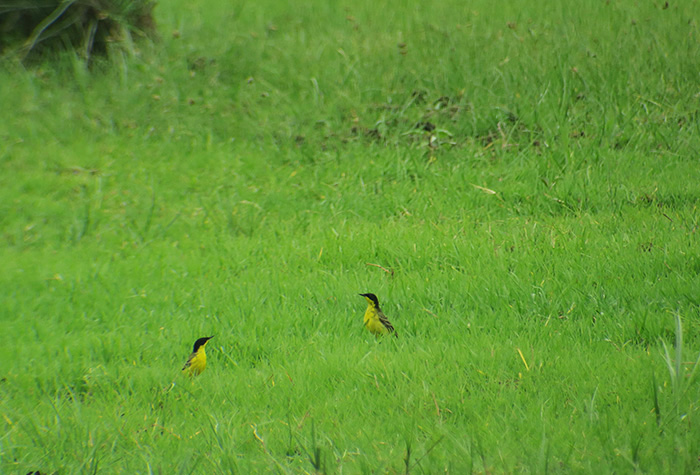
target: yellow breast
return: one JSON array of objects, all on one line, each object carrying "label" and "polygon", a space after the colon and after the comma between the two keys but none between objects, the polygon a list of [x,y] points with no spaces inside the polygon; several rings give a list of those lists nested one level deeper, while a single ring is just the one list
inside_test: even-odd
[{"label": "yellow breast", "polygon": [[368,307],[364,315],[364,324],[368,330],[372,333],[376,335],[382,335],[388,333],[387,329],[381,322],[377,310],[372,306],[368,306]]},{"label": "yellow breast", "polygon": [[182,370],[191,376],[196,376],[202,373],[206,366],[206,353],[203,347],[198,350],[198,352],[190,357],[189,364]]}]

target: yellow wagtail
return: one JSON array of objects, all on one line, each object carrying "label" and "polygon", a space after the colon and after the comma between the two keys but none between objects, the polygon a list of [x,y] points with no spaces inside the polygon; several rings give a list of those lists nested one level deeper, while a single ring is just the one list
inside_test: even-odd
[{"label": "yellow wagtail", "polygon": [[199,338],[194,344],[193,350],[182,369],[183,373],[189,376],[196,376],[200,374],[205,370],[206,364],[206,356],[205,347],[207,343],[214,336]]},{"label": "yellow wagtail", "polygon": [[395,336],[398,336],[394,328],[380,308],[378,298],[372,293],[359,294],[364,297],[369,303],[364,315],[364,325],[370,332],[377,336],[379,336],[391,333]]}]

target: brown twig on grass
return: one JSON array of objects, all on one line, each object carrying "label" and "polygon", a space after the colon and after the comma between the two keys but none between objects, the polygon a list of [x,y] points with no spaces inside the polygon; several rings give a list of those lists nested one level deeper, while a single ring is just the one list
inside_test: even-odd
[{"label": "brown twig on grass", "polygon": [[436,314],[426,308],[424,308],[422,309],[431,315],[436,318],[439,318]]},{"label": "brown twig on grass", "polygon": [[366,263],[366,265],[371,266],[377,267],[383,270],[387,273],[391,275],[393,278],[394,274],[394,270],[392,269],[388,269],[378,264],[370,263]]}]

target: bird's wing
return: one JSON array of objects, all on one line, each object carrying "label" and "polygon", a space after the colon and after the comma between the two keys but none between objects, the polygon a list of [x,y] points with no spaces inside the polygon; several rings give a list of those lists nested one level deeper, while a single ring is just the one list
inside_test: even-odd
[{"label": "bird's wing", "polygon": [[187,369],[187,368],[191,366],[192,361],[194,358],[196,354],[197,353],[192,353],[188,358],[181,371],[183,371]]},{"label": "bird's wing", "polygon": [[390,333],[394,333],[396,336],[396,332],[393,326],[388,319],[383,313],[383,312],[379,311],[378,313],[380,321],[384,326]]}]

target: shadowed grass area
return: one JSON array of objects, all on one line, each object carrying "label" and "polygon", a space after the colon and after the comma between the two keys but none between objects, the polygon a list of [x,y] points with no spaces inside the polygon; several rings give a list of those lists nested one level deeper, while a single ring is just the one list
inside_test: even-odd
[{"label": "shadowed grass area", "polygon": [[[0,472],[250,473],[623,472],[693,472],[698,470],[698,274],[698,167],[697,2],[636,5],[587,1],[546,6],[448,2],[432,5],[309,2],[303,5],[179,2],[157,7],[162,42],[116,64],[94,63],[91,71],[72,57],[27,71],[7,64],[2,72],[0,136],[0,325],[4,335],[0,381]],[[401,337],[378,342],[362,329],[363,292],[375,292]],[[194,381],[183,380],[178,372],[198,337],[217,335],[208,346],[208,369]]]}]

